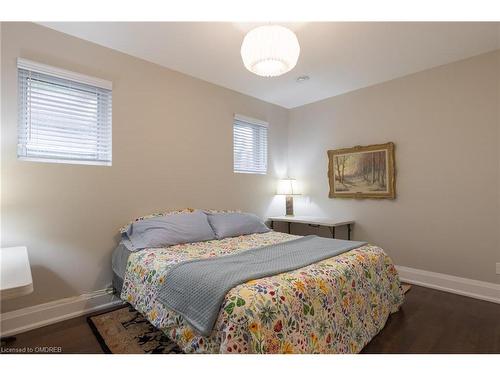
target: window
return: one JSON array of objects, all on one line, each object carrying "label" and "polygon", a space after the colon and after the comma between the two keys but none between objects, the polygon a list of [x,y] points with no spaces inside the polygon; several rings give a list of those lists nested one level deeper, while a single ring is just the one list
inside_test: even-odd
[{"label": "window", "polygon": [[235,115],[233,125],[234,166],[234,173],[242,173],[267,174],[267,140],[268,124],[264,122],[239,115]]},{"label": "window", "polygon": [[23,59],[18,59],[18,158],[24,160],[101,165],[111,165],[112,157],[112,94],[110,82],[74,73]]}]

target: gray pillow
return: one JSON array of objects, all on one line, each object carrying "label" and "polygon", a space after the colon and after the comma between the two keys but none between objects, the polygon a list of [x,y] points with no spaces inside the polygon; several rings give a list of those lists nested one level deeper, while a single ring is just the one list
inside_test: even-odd
[{"label": "gray pillow", "polygon": [[130,249],[130,250],[135,251],[146,248],[166,247],[183,243],[187,243],[211,240],[215,239],[215,235],[208,221],[207,215],[201,211],[196,211],[192,213],[184,213],[150,218],[132,223],[128,229],[123,235],[123,239]]},{"label": "gray pillow", "polygon": [[245,213],[209,213],[208,218],[209,222],[215,234],[217,239],[222,239],[228,237],[232,237],[256,233],[264,233],[270,231],[270,230],[259,217],[253,214]]}]

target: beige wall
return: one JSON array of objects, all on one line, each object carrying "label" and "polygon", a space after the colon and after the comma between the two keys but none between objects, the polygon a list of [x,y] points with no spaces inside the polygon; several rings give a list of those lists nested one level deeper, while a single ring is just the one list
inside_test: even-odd
[{"label": "beige wall", "polygon": [[[499,194],[500,188],[499,87],[500,51],[454,63],[294,109],[289,112],[289,174],[305,183],[306,194],[296,201],[296,214],[314,214],[353,218],[356,222],[354,237],[380,245],[391,255],[396,264],[490,282],[500,282],[500,276],[495,275],[495,262],[500,262],[500,221]],[[326,151],[330,149],[392,141],[396,144],[397,200],[345,200],[328,198],[327,163]]]},{"label": "beige wall", "polygon": [[[110,283],[110,254],[117,241],[117,229],[134,217],[166,208],[195,207],[218,208],[238,208],[262,215],[279,214],[282,209],[281,202],[273,196],[277,171],[282,174],[286,171],[287,135],[287,110],[100,46],[32,24],[3,22],[1,86],[2,93],[1,142],[1,182],[2,246],[27,245],[32,266],[35,291],[32,295],[3,303],[2,312],[106,288]],[[26,58],[113,81],[113,166],[109,167],[41,163],[20,161],[16,158],[17,130],[16,57]],[[269,121],[269,175],[234,174],[232,170],[232,117],[234,112]]]}]

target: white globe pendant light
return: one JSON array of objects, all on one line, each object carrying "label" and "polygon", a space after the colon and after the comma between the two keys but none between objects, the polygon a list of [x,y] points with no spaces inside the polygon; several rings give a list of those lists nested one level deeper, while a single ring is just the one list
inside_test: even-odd
[{"label": "white globe pendant light", "polygon": [[290,30],[282,26],[276,25],[264,25],[256,28],[247,33],[243,41],[241,48],[241,54],[243,62],[246,68],[253,73],[265,77],[273,77],[281,75],[293,69],[297,62],[300,52],[300,47],[296,35]]}]

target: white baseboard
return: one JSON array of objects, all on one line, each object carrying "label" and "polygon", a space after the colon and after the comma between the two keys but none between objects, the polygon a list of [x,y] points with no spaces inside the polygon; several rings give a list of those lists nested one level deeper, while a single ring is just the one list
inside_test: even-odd
[{"label": "white baseboard", "polygon": [[66,298],[42,304],[0,314],[0,332],[2,337],[13,335],[58,322],[80,316],[123,303],[121,300],[112,294],[112,289],[105,289],[78,296]]},{"label": "white baseboard", "polygon": [[445,274],[416,269],[402,266],[395,266],[400,276],[401,281],[421,286],[470,297],[500,304],[500,284],[491,283],[482,281],[464,278]]}]

